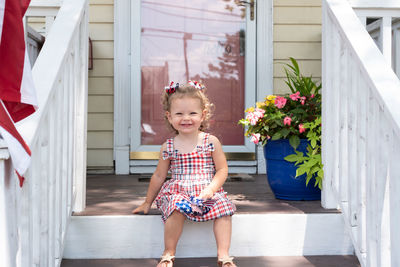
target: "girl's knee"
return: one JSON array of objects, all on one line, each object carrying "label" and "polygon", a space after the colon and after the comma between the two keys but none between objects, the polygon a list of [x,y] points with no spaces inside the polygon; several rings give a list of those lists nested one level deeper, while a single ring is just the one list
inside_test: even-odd
[{"label": "girl's knee", "polygon": [[180,212],[176,210],[174,210],[170,216],[169,216],[167,220],[171,218],[176,219],[184,220],[186,217]]},{"label": "girl's knee", "polygon": [[214,220],[216,221],[227,222],[231,222],[231,217],[233,216],[224,216],[220,217]]}]

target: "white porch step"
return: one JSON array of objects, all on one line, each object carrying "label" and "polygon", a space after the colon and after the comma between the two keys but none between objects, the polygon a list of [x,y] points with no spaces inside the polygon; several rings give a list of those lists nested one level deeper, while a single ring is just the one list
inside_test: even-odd
[{"label": "white porch step", "polygon": [[[233,216],[233,226],[231,254],[238,257],[271,256],[342,255],[352,255],[354,251],[351,241],[345,230],[341,213],[295,214],[286,214],[266,213],[264,214],[237,214]],[[142,216],[137,215],[129,216],[73,216],[68,229],[63,258],[68,259],[157,258],[161,255],[163,248],[163,225],[159,216],[153,215]],[[186,222],[183,233],[177,248],[177,257],[214,257],[216,253],[216,247],[212,229],[212,222],[198,223]]]}]

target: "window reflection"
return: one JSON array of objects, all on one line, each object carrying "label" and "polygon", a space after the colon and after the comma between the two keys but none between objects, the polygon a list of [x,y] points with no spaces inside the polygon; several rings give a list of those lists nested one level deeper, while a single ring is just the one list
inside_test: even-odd
[{"label": "window reflection", "polygon": [[171,80],[182,83],[188,80],[195,80],[202,81],[208,88],[210,99],[216,106],[215,113],[212,119],[210,132],[219,137],[224,145],[244,145],[243,129],[236,123],[243,115],[244,103],[245,27],[244,8],[237,5],[233,0],[201,0],[195,1],[169,0],[159,1],[142,1],[141,20],[142,25],[141,40],[142,126],[142,132],[141,141],[143,145],[160,145],[170,134],[163,123],[163,113],[160,103],[160,98],[163,88]]}]

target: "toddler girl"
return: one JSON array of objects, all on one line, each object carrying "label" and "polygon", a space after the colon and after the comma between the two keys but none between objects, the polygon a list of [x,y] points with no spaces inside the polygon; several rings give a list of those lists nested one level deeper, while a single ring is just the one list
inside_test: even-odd
[{"label": "toddler girl", "polygon": [[[164,242],[165,250],[157,267],[173,267],[177,243],[182,232],[185,218],[198,222],[210,220],[214,220],[214,233],[217,245],[218,265],[222,267],[236,267],[228,253],[231,239],[231,217],[236,209],[234,205],[227,197],[222,187],[227,177],[228,168],[225,156],[220,142],[216,137],[204,132],[208,125],[208,121],[211,115],[210,109],[212,105],[205,94],[203,85],[194,81],[190,81],[184,86],[172,83],[165,89],[163,96],[163,104],[166,122],[176,134],[175,138],[170,138],[162,145],[159,162],[150,182],[145,202],[132,212],[147,214],[154,200],[161,213],[164,224]],[[171,179],[164,183],[168,170],[172,173]]]}]

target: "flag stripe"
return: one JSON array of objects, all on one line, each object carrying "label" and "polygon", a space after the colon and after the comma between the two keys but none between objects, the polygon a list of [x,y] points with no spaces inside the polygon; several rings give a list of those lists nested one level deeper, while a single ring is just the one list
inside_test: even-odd
[{"label": "flag stripe", "polygon": [[31,159],[31,151],[15,127],[14,123],[25,118],[34,112],[37,104],[28,55],[26,50],[23,23],[23,17],[29,5],[30,0],[0,0],[0,81],[0,134],[7,144],[13,166],[17,173],[21,187],[25,178],[21,177],[29,167]]},{"label": "flag stripe", "polygon": [[6,101],[20,102],[20,87],[22,78],[25,50],[24,34],[23,29],[20,1],[6,0],[3,24],[2,37],[0,45],[0,56],[1,60],[0,69],[0,94],[2,99]]},{"label": "flag stripe", "polygon": [[2,127],[18,141],[23,147],[29,155],[31,154],[30,150],[28,146],[20,135],[15,126],[7,111],[4,106],[2,101],[0,99],[0,127]]},{"label": "flag stripe", "polygon": [[[23,1],[22,6],[20,1],[6,0],[0,47],[0,56],[1,60],[0,69],[0,95],[4,102],[14,122],[17,122],[33,113],[35,108],[30,105],[37,105],[36,97],[31,97],[34,93],[34,89],[27,86],[33,86],[32,76],[27,74],[25,68],[30,68],[30,65],[25,63],[30,61],[26,55],[22,17],[26,10],[29,1]],[[28,81],[22,81],[25,76]],[[21,95],[26,93],[26,97]]]}]

